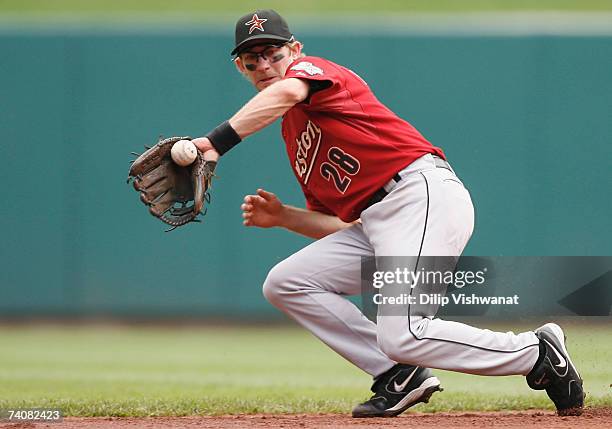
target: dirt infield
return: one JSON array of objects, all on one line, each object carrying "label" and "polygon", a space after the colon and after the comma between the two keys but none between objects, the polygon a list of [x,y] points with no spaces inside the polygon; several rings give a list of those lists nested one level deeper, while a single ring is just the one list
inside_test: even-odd
[{"label": "dirt infield", "polygon": [[260,415],[212,416],[146,418],[66,418],[60,423],[0,423],[0,427],[18,429],[48,428],[53,429],[89,428],[98,429],[125,428],[141,429],[164,428],[205,428],[224,429],[247,428],[323,428],[328,429],[335,428],[438,428],[474,428],[489,427],[518,428],[530,427],[549,428],[612,428],[612,408],[587,409],[581,417],[559,417],[549,411],[502,412],[438,413],[433,414],[411,413],[396,418],[384,419],[353,419],[347,416],[334,414],[320,415]]}]

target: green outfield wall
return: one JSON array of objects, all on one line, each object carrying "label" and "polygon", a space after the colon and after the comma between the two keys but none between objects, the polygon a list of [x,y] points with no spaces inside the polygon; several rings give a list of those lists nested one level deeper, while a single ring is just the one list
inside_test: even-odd
[{"label": "green outfield wall", "polygon": [[[278,313],[262,298],[261,285],[269,268],[309,242],[282,230],[245,229],[241,223],[241,198],[259,187],[275,192],[284,202],[302,206],[303,198],[290,170],[276,124],[247,140],[221,160],[210,209],[204,221],[164,234],[164,225],[149,216],[126,179],[129,153],[155,141],[159,135],[200,135],[235,112],[254,93],[230,62],[231,35],[190,32],[169,35],[131,32],[21,31],[0,31],[0,78],[1,182],[3,186],[0,316],[31,315],[71,315],[276,317]],[[301,37],[309,54],[323,56],[348,66],[363,77],[383,102],[418,128],[433,144],[442,147],[471,192],[476,209],[476,229],[466,253],[476,255],[612,255],[612,36],[550,36],[350,35],[319,36],[305,32]]]}]

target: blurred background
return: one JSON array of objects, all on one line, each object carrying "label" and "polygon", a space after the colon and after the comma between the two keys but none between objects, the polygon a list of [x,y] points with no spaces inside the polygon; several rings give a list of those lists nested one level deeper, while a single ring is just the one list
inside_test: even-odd
[{"label": "blurred background", "polygon": [[230,116],[255,93],[230,62],[235,19],[257,7],[273,7],[286,17],[308,54],[322,56],[352,68],[368,82],[381,101],[418,128],[433,144],[442,147],[473,195],[477,216],[475,233],[466,253],[476,255],[611,255],[612,185],[612,1],[456,1],[302,2],[290,6],[282,2],[144,1],[0,0],[0,84],[2,180],[5,196],[0,316],[75,316],[275,318],[279,315],[262,297],[260,287],[269,268],[310,241],[284,231],[243,228],[239,206],[243,197],[261,187],[276,193],[286,203],[303,206],[303,199],[287,160],[277,124],[252,137],[222,160],[211,206],[203,224],[193,224],[166,235],[163,224],[148,215],[131,186],[125,184],[130,153],[156,141],[160,135],[201,135]]},{"label": "blurred background", "polygon": [[[476,228],[466,254],[496,256],[595,256],[612,254],[612,0],[523,1],[519,0],[370,1],[330,2],[152,0],[0,0],[0,123],[3,195],[0,285],[0,318],[6,322],[36,320],[181,321],[263,322],[285,320],[260,294],[268,269],[311,241],[284,231],[243,228],[240,207],[243,197],[261,187],[275,193],[286,203],[303,207],[303,198],[287,161],[278,123],[251,137],[221,160],[211,204],[204,221],[164,234],[164,225],[149,215],[126,180],[131,152],[156,142],[159,136],[202,135],[238,110],[255,93],[230,62],[235,19],[258,8],[273,8],[285,16],[308,54],[322,56],[351,68],[367,81],[379,99],[445,151],[450,161],[471,192],[476,209]],[[250,346],[250,365],[283,355],[277,373],[289,372],[304,355],[314,357],[303,378],[304,394],[314,394],[330,374],[348,374],[326,395],[348,395],[350,404],[369,383],[325,349],[301,331],[273,331],[242,327],[220,332],[182,331],[145,332],[102,328],[21,330],[5,325],[0,331],[0,370],[6,401],[61,404],[69,397],[72,414],[114,413],[111,401],[93,411],[75,400],[93,393],[70,387],[84,378],[98,382],[94,397],[117,397],[116,383],[129,383],[123,392],[132,400],[151,386],[190,386],[196,396],[211,385],[221,391],[232,383],[218,375],[243,352],[234,341]],[[596,323],[598,337],[584,337],[583,351],[600,349],[592,358],[609,361],[610,318],[576,322],[578,337]],[[590,373],[600,381],[594,396],[610,403],[609,378],[595,362]],[[242,378],[260,374],[251,384],[269,390],[262,377],[266,369],[262,363],[235,373]],[[150,374],[134,375],[151,356],[159,357]],[[531,284],[518,284],[529,294],[542,294]],[[326,411],[345,410],[347,404],[334,402]],[[303,401],[301,410],[322,410],[315,404]],[[463,396],[447,407],[467,407]],[[523,402],[509,400],[496,406],[522,406]],[[166,371],[179,367],[184,371],[173,378]],[[184,412],[194,412],[189,399],[184,399]],[[239,410],[258,409],[248,400]],[[160,402],[142,412],[160,412]]]}]

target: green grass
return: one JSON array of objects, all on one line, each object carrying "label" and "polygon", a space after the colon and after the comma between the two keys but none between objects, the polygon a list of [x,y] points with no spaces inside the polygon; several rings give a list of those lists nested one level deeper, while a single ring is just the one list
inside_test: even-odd
[{"label": "green grass", "polygon": [[386,13],[395,12],[461,12],[470,11],[563,10],[573,11],[580,10],[612,10],[612,3],[608,0],[464,0],[438,0],[434,1],[424,0],[381,0],[374,2],[367,0],[340,1],[316,0],[289,3],[284,0],[271,0],[264,2],[252,0],[228,0],[224,1],[208,0],[177,0],[173,1],[157,0],[0,0],[0,12],[33,12],[54,13],[77,12],[81,13],[112,12],[123,13],[146,12],[166,12],[213,13],[243,13],[263,6],[275,8],[284,13],[314,12],[318,13],[325,12],[339,13],[350,12]]},{"label": "green grass", "polygon": [[[226,31],[232,29],[237,17],[259,8],[274,8],[289,19],[292,26],[313,31],[344,31],[365,28],[369,31],[384,31],[431,26],[444,14],[466,14],[468,28],[472,28],[474,20],[480,20],[485,26],[493,20],[507,19],[504,25],[527,26],[531,28],[541,25],[550,25],[561,30],[567,27],[573,27],[574,14],[578,12],[591,12],[587,15],[579,17],[576,25],[587,30],[593,21],[598,23],[598,29],[606,28],[606,15],[595,18],[596,13],[612,11],[612,0],[381,0],[374,2],[370,0],[337,1],[325,0],[313,0],[297,2],[288,2],[284,0],[271,0],[264,2],[257,0],[176,0],[172,1],[162,0],[0,0],[0,30],[62,29],[72,31],[85,29],[94,31],[112,28],[140,31],[147,29],[171,31]],[[563,12],[569,15],[534,15],[525,20],[525,15],[503,17],[508,12],[538,13],[543,12]],[[483,15],[476,17],[469,15],[476,12],[491,12],[496,16]],[[461,19],[456,17],[455,26],[461,27]],[[430,14],[426,18],[418,14]]]},{"label": "green grass", "polygon": [[[61,407],[66,415],[83,416],[142,416],[247,413],[311,413],[330,412],[347,413],[355,403],[368,397],[370,378],[333,353],[305,332],[296,328],[224,327],[220,328],[72,327],[35,327],[0,327],[0,407]],[[481,377],[437,371],[446,391],[435,395],[430,404],[418,406],[418,411],[487,410],[539,408],[552,408],[544,393],[531,391],[521,377]],[[612,329],[606,325],[590,326],[577,325],[568,329],[570,350],[585,379],[588,406],[611,406]],[[496,326],[507,331],[511,326]]]}]

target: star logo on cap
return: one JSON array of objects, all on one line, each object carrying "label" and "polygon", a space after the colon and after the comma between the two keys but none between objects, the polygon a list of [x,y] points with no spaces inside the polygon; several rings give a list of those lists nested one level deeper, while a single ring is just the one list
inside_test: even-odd
[{"label": "star logo on cap", "polygon": [[249,30],[249,34],[250,34],[257,29],[263,32],[265,31],[262,24],[266,22],[268,20],[264,18],[259,18],[257,14],[254,14],[251,20],[245,23],[246,26],[251,26]]}]

